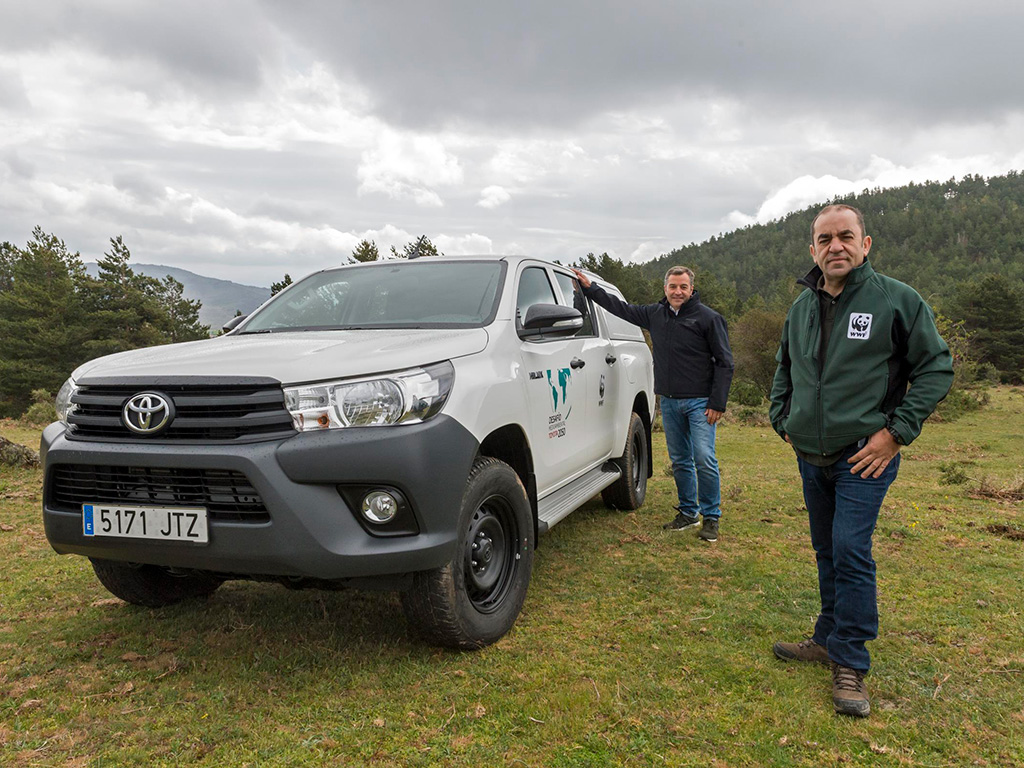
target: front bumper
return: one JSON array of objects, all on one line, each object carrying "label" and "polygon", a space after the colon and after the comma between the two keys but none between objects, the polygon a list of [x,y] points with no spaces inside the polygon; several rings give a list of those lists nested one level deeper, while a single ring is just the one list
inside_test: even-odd
[{"label": "front bumper", "polygon": [[[406,426],[348,429],[299,434],[284,440],[232,445],[141,442],[104,442],[67,439],[65,424],[55,423],[44,429],[40,451],[45,470],[43,514],[46,535],[54,551],[98,558],[218,572],[238,576],[276,576],[330,580],[395,575],[441,567],[454,555],[460,507],[466,480],[479,447],[475,438],[456,421],[442,414],[426,423]],[[209,519],[209,544],[203,544],[84,536],[81,510],[63,508],[53,498],[54,469],[61,465],[80,465],[227,470],[243,473],[262,498],[270,519],[255,522]],[[337,486],[380,485],[398,488],[408,501],[419,532],[413,535],[378,537],[364,529]]]}]

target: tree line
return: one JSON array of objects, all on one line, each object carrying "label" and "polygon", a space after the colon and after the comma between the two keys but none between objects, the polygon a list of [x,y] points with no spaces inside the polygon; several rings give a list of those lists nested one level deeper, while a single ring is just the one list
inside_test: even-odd
[{"label": "tree line", "polygon": [[36,389],[55,394],[70,372],[80,364],[99,356],[140,347],[207,338],[210,328],[198,322],[199,301],[185,298],[182,284],[169,276],[161,280],[135,273],[129,265],[130,252],[120,236],[111,239],[111,249],[98,261],[99,273],[95,278],[88,275],[79,253],[69,251],[63,240],[36,228],[24,249],[7,242],[0,243],[0,416],[18,416],[26,410]]}]

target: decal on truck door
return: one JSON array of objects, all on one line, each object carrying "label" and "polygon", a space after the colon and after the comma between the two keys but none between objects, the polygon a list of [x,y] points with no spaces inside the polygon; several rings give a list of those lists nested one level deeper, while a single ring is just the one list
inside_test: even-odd
[{"label": "decal on truck door", "polygon": [[552,413],[548,418],[548,439],[556,439],[565,436],[567,427],[566,423],[569,417],[572,406],[569,402],[571,393],[572,375],[571,369],[567,367],[556,369],[547,369],[546,378],[551,391]]}]

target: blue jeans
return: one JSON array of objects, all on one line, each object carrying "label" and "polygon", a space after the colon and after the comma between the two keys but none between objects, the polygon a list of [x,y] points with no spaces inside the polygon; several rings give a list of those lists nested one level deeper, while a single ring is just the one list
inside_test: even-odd
[{"label": "blue jeans", "polygon": [[812,639],[827,649],[831,659],[841,665],[866,672],[870,666],[870,657],[864,643],[877,638],[878,622],[875,563],[872,557],[872,538],[881,505],[889,487],[897,475],[901,456],[897,454],[879,478],[865,479],[850,472],[851,465],[846,460],[859,449],[850,446],[831,467],[817,467],[798,458],[805,502],[808,510],[812,545],[816,554],[821,608]]},{"label": "blue jeans", "polygon": [[663,426],[677,491],[679,511],[694,518],[699,514],[707,518],[720,518],[720,474],[715,452],[716,426],[708,424],[705,414],[709,398],[670,398],[662,396],[660,400]]}]

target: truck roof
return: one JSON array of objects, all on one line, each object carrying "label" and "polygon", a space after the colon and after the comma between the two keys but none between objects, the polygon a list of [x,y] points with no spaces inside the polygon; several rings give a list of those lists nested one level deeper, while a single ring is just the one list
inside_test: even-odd
[{"label": "truck roof", "polygon": [[539,262],[555,266],[569,267],[565,264],[560,265],[548,259],[518,254],[460,254],[458,255],[446,255],[415,257],[411,259],[401,258],[397,259],[391,258],[384,258],[371,262],[351,262],[320,270],[324,271],[343,267],[383,265],[401,262],[427,260],[431,262],[486,261],[505,261],[511,264],[517,264],[523,261]]}]

